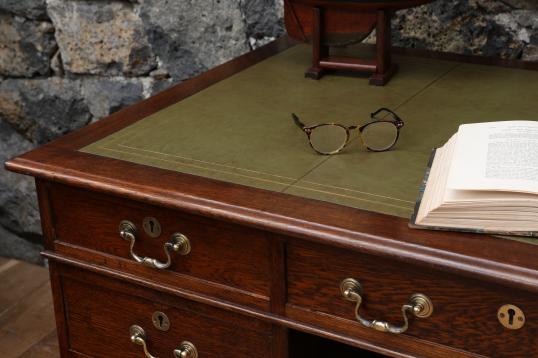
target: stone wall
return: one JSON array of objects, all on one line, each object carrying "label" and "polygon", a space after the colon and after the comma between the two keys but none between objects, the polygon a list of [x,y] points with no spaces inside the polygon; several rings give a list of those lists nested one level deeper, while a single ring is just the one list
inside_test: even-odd
[{"label": "stone wall", "polygon": [[[269,41],[283,33],[283,6],[280,0],[0,0],[0,162],[10,158],[149,96],[175,83],[182,81]],[[538,2],[534,0],[440,0],[430,5],[398,13],[394,21],[395,45],[538,61]],[[39,261],[40,225],[32,179],[0,170],[0,256],[15,256],[30,261]]]}]

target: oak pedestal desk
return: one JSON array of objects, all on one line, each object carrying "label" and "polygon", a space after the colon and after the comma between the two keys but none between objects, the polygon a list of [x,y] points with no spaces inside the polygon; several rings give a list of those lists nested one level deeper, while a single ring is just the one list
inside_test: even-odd
[{"label": "oak pedestal desk", "polygon": [[[316,82],[303,79],[303,69],[310,59],[310,49],[285,37],[6,163],[7,169],[36,177],[45,244],[43,255],[49,259],[57,325],[62,357],[279,357],[354,357],[381,356],[404,357],[538,357],[538,248],[533,241],[463,233],[409,230],[408,222],[431,149],[444,143],[462,122],[537,118],[538,72],[528,70],[534,65],[513,62],[519,69],[399,54],[400,75],[384,87],[373,87],[354,77],[330,76]],[[319,156],[310,149],[303,133],[294,126],[289,113],[296,112],[308,124],[328,120],[348,124],[368,120],[368,114],[382,105],[395,110],[406,122],[395,150],[384,153],[367,153],[355,142],[339,156]],[[516,306],[503,321],[500,308],[507,304]]]}]

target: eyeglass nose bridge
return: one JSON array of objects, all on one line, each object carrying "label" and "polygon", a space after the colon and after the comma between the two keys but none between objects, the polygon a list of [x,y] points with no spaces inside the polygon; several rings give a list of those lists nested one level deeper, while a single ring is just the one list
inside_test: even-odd
[{"label": "eyeglass nose bridge", "polygon": [[362,134],[362,129],[360,132],[359,130],[359,134],[358,136],[360,140],[361,144],[364,148],[368,148],[368,146]]}]

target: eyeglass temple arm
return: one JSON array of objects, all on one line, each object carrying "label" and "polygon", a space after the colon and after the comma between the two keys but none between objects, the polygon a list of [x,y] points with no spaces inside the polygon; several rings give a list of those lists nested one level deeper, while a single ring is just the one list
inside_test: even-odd
[{"label": "eyeglass temple arm", "polygon": [[300,129],[304,130],[306,126],[305,124],[301,122],[297,115],[295,113],[291,113],[292,117],[295,123]]},{"label": "eyeglass temple arm", "polygon": [[389,109],[384,107],[383,107],[381,108],[380,108],[376,111],[372,113],[371,114],[371,118],[375,119],[376,115],[383,111],[385,111],[393,115],[397,120],[401,120],[401,119],[396,113]]}]

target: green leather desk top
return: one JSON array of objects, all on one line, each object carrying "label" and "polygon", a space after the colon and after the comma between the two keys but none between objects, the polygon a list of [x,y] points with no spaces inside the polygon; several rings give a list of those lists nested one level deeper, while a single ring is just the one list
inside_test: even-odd
[{"label": "green leather desk top", "polygon": [[[305,79],[303,74],[310,62],[310,47],[298,45],[268,59],[82,149],[86,152],[136,163],[335,203],[407,218],[411,215],[431,150],[445,143],[461,123],[504,120],[538,120],[538,72],[408,57],[395,57],[401,70],[386,87],[369,87],[367,79],[351,76],[329,75],[318,81]],[[367,152],[356,139],[342,154],[327,157],[316,154],[309,146],[305,134],[294,125],[289,113],[296,112],[307,125],[322,122],[336,122],[348,125],[369,121],[369,113],[382,106],[395,110],[405,121],[398,144],[393,151],[381,153]]]}]

